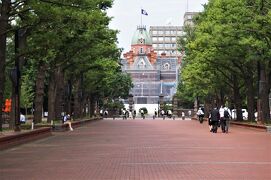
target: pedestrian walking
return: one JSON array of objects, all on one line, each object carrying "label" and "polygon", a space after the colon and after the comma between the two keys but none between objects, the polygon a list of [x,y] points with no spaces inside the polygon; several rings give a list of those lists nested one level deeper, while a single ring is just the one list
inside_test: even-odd
[{"label": "pedestrian walking", "polygon": [[219,111],[217,107],[215,107],[211,112],[211,120],[212,128],[211,132],[216,133],[217,133],[218,123],[220,118]]},{"label": "pedestrian walking", "polygon": [[172,112],[173,111],[169,110],[167,112],[168,117],[171,118],[172,116]]},{"label": "pedestrian walking", "polygon": [[210,132],[212,132],[212,128],[211,115],[211,109],[209,112],[208,123]]},{"label": "pedestrian walking", "polygon": [[203,123],[204,113],[201,107],[200,107],[198,111],[197,112],[197,113],[199,120],[200,123]]},{"label": "pedestrian walking", "polygon": [[132,113],[133,119],[135,119],[136,115],[136,110],[133,110],[133,115]]},{"label": "pedestrian walking", "polygon": [[145,119],[144,110],[142,109],[140,109],[141,116],[144,120]]},{"label": "pedestrian walking", "polygon": [[165,111],[162,109],[160,113],[164,121],[165,117]]},{"label": "pedestrian walking", "polygon": [[103,109],[100,109],[100,116],[103,116]]},{"label": "pedestrian walking", "polygon": [[229,108],[225,106],[224,109],[224,113],[225,127],[224,131],[225,129],[225,133],[228,133],[229,129],[231,116],[231,112]]},{"label": "pedestrian walking", "polygon": [[105,110],[104,113],[104,117],[107,118],[108,114],[108,110]]},{"label": "pedestrian walking", "polygon": [[185,114],[186,113],[182,112],[182,120],[185,120]]},{"label": "pedestrian walking", "polygon": [[155,107],[154,114],[154,118],[156,118],[158,114],[158,113]]},{"label": "pedestrian walking", "polygon": [[127,116],[126,110],[124,107],[122,110],[122,114],[123,120],[127,119],[127,117],[126,114]]},{"label": "pedestrian walking", "polygon": [[192,111],[190,109],[188,112],[189,119],[191,117],[192,113]]},{"label": "pedestrian walking", "polygon": [[226,122],[224,118],[224,106],[221,106],[219,110],[220,117],[219,121],[220,119],[219,123],[221,127],[222,133],[225,133],[225,130]]}]

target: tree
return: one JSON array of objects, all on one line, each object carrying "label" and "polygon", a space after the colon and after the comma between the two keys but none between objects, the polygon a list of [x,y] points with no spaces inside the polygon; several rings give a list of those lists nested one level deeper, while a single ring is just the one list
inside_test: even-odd
[{"label": "tree", "polygon": [[[196,20],[196,25],[192,34],[188,33],[187,37],[179,43],[184,44],[186,49],[185,67],[182,71],[182,78],[185,88],[181,87],[182,91],[191,90],[195,96],[201,95],[204,99],[209,96],[216,96],[216,102],[224,104],[225,98],[232,99],[238,111],[237,116],[238,120],[242,118],[241,110],[244,97],[247,97],[247,104],[250,118],[254,119],[254,91],[256,84],[255,79],[256,75],[257,62],[265,63],[265,70],[261,72],[259,77],[263,78],[260,94],[259,98],[266,100],[260,102],[265,105],[264,111],[265,119],[269,119],[269,108],[267,96],[271,88],[265,83],[269,81],[266,72],[270,72],[266,67],[269,67],[265,59],[268,59],[267,55],[270,50],[268,47],[269,41],[267,30],[269,20],[265,18],[270,10],[270,5],[264,1],[253,1],[215,0],[211,0],[205,7],[204,12],[199,15]],[[258,69],[263,66],[258,65]]]},{"label": "tree", "polygon": [[[2,0],[0,4],[0,46],[0,106],[2,107],[3,105],[3,98],[4,92],[5,86],[4,88],[5,76],[5,71],[6,53],[6,48],[7,34],[10,28],[9,27],[9,16],[11,9],[11,0]],[[3,124],[2,117],[2,109],[1,107],[0,109],[0,131],[2,131],[2,122]]]}]

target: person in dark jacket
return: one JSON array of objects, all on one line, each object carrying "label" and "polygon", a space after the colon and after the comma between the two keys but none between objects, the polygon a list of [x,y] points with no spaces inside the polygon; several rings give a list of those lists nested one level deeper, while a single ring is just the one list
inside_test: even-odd
[{"label": "person in dark jacket", "polygon": [[217,107],[215,107],[211,112],[211,116],[212,130],[211,132],[216,133],[217,133],[218,121],[219,123],[220,116],[219,111]]}]

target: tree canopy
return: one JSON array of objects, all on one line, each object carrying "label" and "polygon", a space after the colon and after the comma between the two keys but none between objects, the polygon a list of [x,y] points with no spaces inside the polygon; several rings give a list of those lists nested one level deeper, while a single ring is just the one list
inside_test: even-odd
[{"label": "tree canopy", "polygon": [[[41,113],[43,108],[49,112],[49,120],[61,118],[61,112],[67,112],[78,111],[77,117],[82,117],[86,111],[84,110],[88,106],[90,115],[94,113],[95,108],[90,109],[90,102],[99,100],[127,97],[129,91],[132,86],[131,79],[128,75],[122,73],[119,64],[121,51],[117,46],[117,36],[118,31],[110,29],[108,26],[111,19],[107,14],[106,10],[112,6],[113,0],[74,0],[70,1],[64,0],[33,0],[29,1],[18,0],[14,1],[1,1],[0,38],[0,57],[1,67],[8,67],[5,69],[1,69],[0,76],[1,83],[0,92],[1,105],[4,97],[4,89],[9,89],[12,84],[7,82],[5,88],[2,82],[11,80],[5,76],[14,65],[13,58],[20,57],[20,74],[21,104],[27,108],[34,106],[35,110],[34,119],[36,123],[40,122],[42,117]],[[14,46],[14,32],[18,30],[21,33],[18,40],[19,46],[18,52],[14,54],[13,48],[7,49],[5,45]],[[10,63],[6,64],[7,56]],[[34,101],[34,105],[30,103]]]},{"label": "tree canopy", "polygon": [[[179,48],[184,48],[186,53],[181,74],[182,80],[179,87],[179,96],[185,96],[190,95],[194,98],[198,97],[203,102],[218,106],[227,103],[233,108],[240,109],[243,107],[247,107],[249,111],[249,118],[254,120],[254,112],[257,109],[261,115],[257,117],[260,122],[268,121],[270,119],[268,97],[270,90],[270,79],[271,75],[270,62],[270,35],[269,30],[271,26],[270,22],[271,4],[266,1],[259,0],[254,1],[246,0],[237,1],[233,0],[210,0],[208,4],[204,6],[204,11],[194,18],[195,26],[186,27],[186,36],[179,39]],[[255,104],[255,96],[259,102],[256,108]],[[241,119],[241,111],[236,116]]]}]

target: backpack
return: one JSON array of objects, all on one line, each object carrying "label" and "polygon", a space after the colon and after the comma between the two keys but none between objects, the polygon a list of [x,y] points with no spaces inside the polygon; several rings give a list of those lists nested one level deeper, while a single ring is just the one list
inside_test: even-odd
[{"label": "backpack", "polygon": [[230,116],[228,110],[224,110],[224,118],[229,118]]}]

